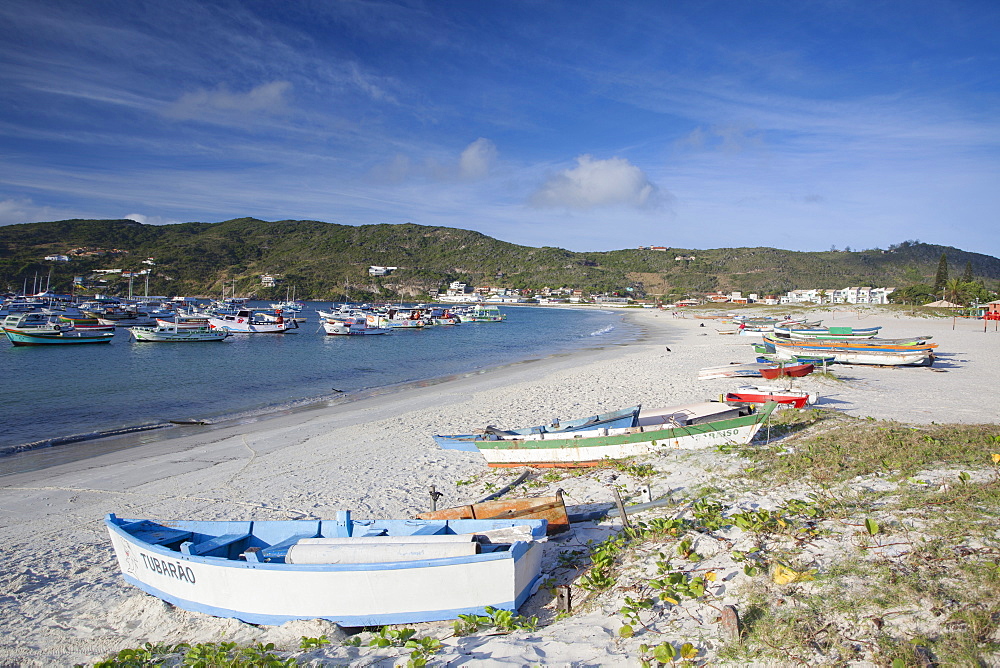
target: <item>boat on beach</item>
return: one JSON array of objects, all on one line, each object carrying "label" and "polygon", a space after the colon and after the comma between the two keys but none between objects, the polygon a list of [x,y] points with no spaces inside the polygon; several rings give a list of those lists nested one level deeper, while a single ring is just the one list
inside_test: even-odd
[{"label": "boat on beach", "polygon": [[908,343],[900,345],[883,342],[877,339],[852,342],[807,341],[775,338],[766,340],[775,346],[775,358],[788,361],[796,356],[810,355],[833,356],[836,362],[850,364],[896,366],[910,365],[929,366],[933,364],[935,343]]},{"label": "boat on beach", "polygon": [[862,339],[876,337],[881,329],[881,326],[858,328],[839,326],[808,328],[792,326],[788,327],[774,327],[773,332],[775,336],[787,338],[811,340],[822,339],[834,339],[845,338]]},{"label": "boat on beach", "polygon": [[515,498],[511,499],[491,500],[439,510],[429,511],[416,515],[417,519],[430,520],[457,519],[544,519],[547,523],[547,535],[553,535],[570,529],[570,522],[561,490],[552,496]]},{"label": "boat on beach", "polygon": [[790,405],[796,408],[802,408],[816,403],[818,399],[817,395],[801,390],[769,386],[742,386],[724,395],[724,401],[731,404],[763,404],[769,402],[773,402],[784,405]]},{"label": "boat on beach", "polygon": [[598,428],[556,435],[539,434],[504,436],[496,440],[476,442],[476,447],[491,467],[572,467],[600,465],[610,459],[614,460],[681,449],[699,449],[728,444],[748,444],[776,407],[777,403],[767,403],[760,407],[736,407],[720,402],[702,402],[642,413],[636,426],[621,428]]},{"label": "boat on beach", "polygon": [[110,513],[104,520],[125,581],[183,610],[239,619],[250,624],[279,625],[295,619],[324,619],[346,626],[374,626],[454,619],[461,614],[486,614],[486,607],[514,611],[528,598],[540,575],[545,519],[354,520],[347,511],[339,511],[334,520],[220,521],[124,519]]},{"label": "boat on beach", "polygon": [[771,380],[784,376],[792,378],[799,377],[803,377],[813,372],[816,367],[811,363],[800,363],[790,364],[778,363],[778,365],[770,368],[761,368],[760,373],[761,377]]},{"label": "boat on beach", "polygon": [[776,362],[766,361],[768,362],[758,362],[738,364],[732,364],[708,367],[699,370],[698,374],[698,378],[702,380],[731,377],[761,377],[761,370],[775,368]]},{"label": "boat on beach", "polygon": [[433,439],[441,448],[473,452],[477,451],[476,443],[482,441],[499,440],[504,436],[510,436],[536,434],[558,434],[602,427],[613,428],[636,426],[641,408],[637,405],[632,407],[595,415],[563,421],[557,418],[548,424],[531,427],[503,430],[490,425],[474,434],[433,435]]}]

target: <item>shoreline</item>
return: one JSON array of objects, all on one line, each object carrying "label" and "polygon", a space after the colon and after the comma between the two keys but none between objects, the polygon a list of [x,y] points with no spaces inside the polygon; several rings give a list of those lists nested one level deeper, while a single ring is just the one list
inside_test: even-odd
[{"label": "shoreline", "polygon": [[[291,623],[285,627],[258,627],[175,609],[123,583],[101,520],[108,511],[123,517],[169,519],[265,519],[331,518],[336,510],[349,509],[358,517],[403,518],[428,509],[430,485],[444,494],[439,507],[464,504],[492,485],[501,487],[518,473],[487,468],[478,453],[440,450],[429,436],[434,433],[460,433],[492,423],[504,428],[540,423],[553,416],[571,418],[635,404],[656,407],[705,400],[747,379],[696,380],[698,368],[752,359],[749,336],[720,336],[710,322],[639,310],[644,336],[637,342],[582,351],[330,407],[240,423],[0,479],[0,535],[11,567],[0,574],[8,614],[0,619],[0,665],[36,666],[84,664],[145,642],[275,642],[284,652],[297,647],[299,636],[330,633],[330,626]],[[998,363],[995,353],[1000,335],[946,322],[881,314],[864,319],[885,326],[885,336],[933,335],[941,350],[940,367],[880,368],[834,366],[838,380],[805,377],[800,387],[820,392],[820,407],[857,416],[913,422],[1000,422],[1000,401],[993,389]],[[526,614],[544,614],[548,624],[536,634],[466,638],[484,660],[495,654],[524,665],[536,662],[635,663],[637,649],[614,635],[621,622],[616,610],[590,609],[559,622],[541,593],[523,607]],[[733,466],[715,451],[698,451],[694,456],[665,455],[657,461],[671,472],[658,491],[677,494],[712,483]],[[539,474],[533,494],[565,487],[568,503],[578,511],[606,505],[620,472],[609,468],[544,484]],[[600,541],[619,526],[613,521],[576,527],[566,543],[550,545],[587,550],[587,540]],[[389,666],[377,656],[354,656],[360,663]]]},{"label": "shoreline", "polygon": [[[87,459],[98,454],[127,449],[159,440],[167,441],[188,436],[185,430],[207,432],[243,424],[257,423],[284,416],[336,407],[377,397],[388,396],[415,388],[424,388],[493,372],[517,365],[545,361],[553,357],[582,355],[589,351],[641,343],[650,334],[635,318],[630,322],[638,331],[638,336],[631,338],[626,334],[623,341],[585,346],[569,350],[560,350],[471,371],[449,374],[350,391],[334,397],[321,395],[306,397],[289,402],[241,411],[215,418],[191,418],[191,425],[177,420],[164,420],[127,426],[100,432],[75,434],[0,448],[0,481],[6,476],[47,468],[54,465]],[[66,446],[76,446],[71,450],[56,450]],[[44,451],[48,457],[34,457]],[[561,308],[580,309],[574,306]]]}]

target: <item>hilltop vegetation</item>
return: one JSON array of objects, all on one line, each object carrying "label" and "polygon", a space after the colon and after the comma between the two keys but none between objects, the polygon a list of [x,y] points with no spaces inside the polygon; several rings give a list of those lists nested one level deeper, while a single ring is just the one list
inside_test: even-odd
[{"label": "hilltop vegetation", "polygon": [[[992,287],[1000,278],[1000,259],[943,246],[907,241],[884,250],[799,252],[771,248],[671,249],[666,252],[634,249],[579,253],[553,247],[536,248],[507,243],[470,230],[409,224],[342,225],[315,221],[263,221],[247,217],[216,223],[189,223],[155,226],[128,220],[67,220],[0,227],[0,287],[15,291],[52,272],[52,289],[68,291],[73,278],[100,269],[141,270],[145,259],[154,259],[148,292],[163,295],[220,295],[224,285],[242,295],[252,294],[265,299],[284,297],[287,288],[294,285],[299,299],[336,300],[347,294],[354,299],[387,299],[422,296],[453,281],[523,289],[570,287],[600,293],[630,290],[635,296],[682,296],[719,290],[777,294],[804,287],[893,286],[932,283],[942,253],[953,268],[971,267],[972,276]],[[81,248],[110,252],[103,255],[76,256],[68,263],[44,262],[43,257]],[[390,276],[372,277],[367,274],[371,264],[399,267]],[[261,274],[277,275],[281,283],[272,289],[260,285]],[[127,281],[111,279],[106,292],[127,291]]]}]

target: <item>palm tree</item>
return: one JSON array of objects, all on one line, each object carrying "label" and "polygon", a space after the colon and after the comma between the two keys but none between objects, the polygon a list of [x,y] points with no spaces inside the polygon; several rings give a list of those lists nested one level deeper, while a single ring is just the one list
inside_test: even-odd
[{"label": "palm tree", "polygon": [[953,278],[947,280],[944,285],[944,298],[949,301],[957,304],[965,301],[967,290],[967,284],[963,282],[960,278]]}]

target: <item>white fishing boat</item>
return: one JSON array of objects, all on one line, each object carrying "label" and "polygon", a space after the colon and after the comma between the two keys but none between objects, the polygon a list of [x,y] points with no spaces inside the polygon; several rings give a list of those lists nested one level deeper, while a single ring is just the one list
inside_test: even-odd
[{"label": "white fishing boat", "polygon": [[326,619],[351,628],[455,619],[462,614],[485,614],[486,607],[514,611],[528,598],[539,578],[546,521],[542,519],[428,520],[354,520],[343,510],[332,520],[251,521],[157,521],[146,519],[121,519],[110,513],[104,520],[125,581],[184,610],[237,619],[254,624],[279,625],[295,619]]},{"label": "white fishing boat", "polygon": [[227,327],[213,328],[207,325],[198,327],[184,326],[174,323],[162,323],[155,327],[133,327],[128,330],[136,342],[198,342],[221,341],[228,337],[230,333]]},{"label": "white fishing boat", "polygon": [[241,309],[232,314],[209,315],[208,320],[211,327],[217,329],[226,328],[232,333],[283,333],[299,326],[293,318],[285,318],[280,311],[270,314],[263,311],[248,309]]},{"label": "white fishing boat", "polygon": [[327,335],[379,335],[391,333],[392,328],[378,326],[377,316],[366,316],[362,314],[343,318],[328,318],[323,323],[323,328]]}]

